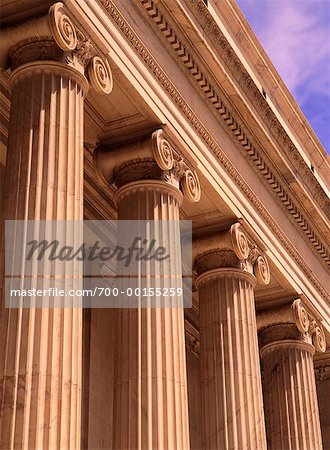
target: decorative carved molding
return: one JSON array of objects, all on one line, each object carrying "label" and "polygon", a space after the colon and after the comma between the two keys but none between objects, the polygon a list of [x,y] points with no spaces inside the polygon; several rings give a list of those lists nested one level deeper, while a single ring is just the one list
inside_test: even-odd
[{"label": "decorative carved molding", "polygon": [[226,268],[241,269],[251,274],[254,273],[259,283],[267,285],[270,281],[270,270],[266,256],[259,251],[255,244],[247,236],[239,223],[234,223],[228,231],[214,234],[210,236],[194,239],[192,253],[193,265],[199,276],[208,271],[214,271],[219,268]]},{"label": "decorative carved molding", "polygon": [[102,182],[108,185],[113,185],[118,188],[128,183],[139,180],[162,180],[172,185],[177,188],[181,187],[186,199],[192,203],[200,201],[201,191],[199,180],[197,174],[190,169],[179,153],[170,143],[167,139],[163,130],[159,129],[153,133],[151,137],[148,137],[132,144],[124,145],[116,149],[100,148],[96,149],[94,156],[95,166]]},{"label": "decorative carved molding", "polygon": [[5,67],[9,65],[12,71],[25,64],[37,61],[56,61],[72,68],[85,75],[85,68],[91,85],[98,93],[107,94],[111,92],[113,83],[111,71],[107,56],[97,54],[95,47],[82,29],[77,26],[62,3],[58,2],[51,6],[47,15],[37,18],[1,31],[0,38],[3,42],[2,49],[1,64]]},{"label": "decorative carved molding", "polygon": [[310,169],[293,143],[283,127],[268,104],[259,88],[255,83],[221,31],[205,4],[202,0],[185,0],[189,3],[191,10],[204,30],[206,36],[217,50],[220,56],[242,88],[258,111],[260,115],[268,126],[271,132],[295,168],[299,168],[302,173],[301,179],[305,182],[308,180],[313,198],[317,200],[324,211],[329,214],[329,203],[327,197],[322,188],[312,174]]},{"label": "decorative carved molding", "polygon": [[186,348],[197,357],[200,358],[200,339],[198,330],[186,319],[185,320],[185,338]]},{"label": "decorative carved molding", "polygon": [[[210,82],[162,12],[160,6],[152,0],[139,0],[175,53],[176,57],[179,58],[205,96],[210,105],[215,109],[220,118],[227,126],[234,137],[260,172],[264,181],[268,184],[287,210],[295,222],[305,234],[326,263],[330,266],[330,253],[325,245],[291,197],[280,180],[269,167],[265,159],[252,143],[248,136],[243,132],[242,127],[221,98],[219,86],[214,83]],[[213,41],[219,50],[229,68],[240,84],[244,84],[244,92],[252,93],[253,105],[257,99],[261,106],[262,116],[275,138],[281,137],[279,145],[288,147],[286,153],[295,168],[298,164],[305,178],[312,180],[313,188],[313,200],[317,199],[322,209],[329,214],[330,206],[328,198],[315,178],[310,174],[310,170],[281,125],[250,76],[223,35],[203,1],[199,0],[191,0],[190,2],[198,14],[198,18],[202,18],[210,32],[206,33],[209,39],[213,36]]]},{"label": "decorative carved molding", "polygon": [[110,0],[97,0],[104,8],[112,22],[119,30],[138,55],[144,62],[146,66],[158,81],[162,84],[164,88],[187,119],[205,143],[218,159],[220,163],[229,174],[239,189],[243,192],[250,202],[256,209],[272,231],[280,241],[283,246],[297,263],[310,281],[325,299],[330,303],[330,294],[314,273],[287,238],[285,234],[273,219],[271,215],[240,175],[236,168],[231,163],[215,140],[197,117],[162,69],[160,67],[122,16],[118,10]]},{"label": "decorative carved molding", "polygon": [[300,299],[296,299],[290,304],[273,309],[267,310],[262,312],[257,315],[257,324],[259,333],[261,349],[262,354],[265,348],[268,351],[272,346],[281,345],[286,342],[287,345],[294,345],[295,341],[312,345],[317,353],[324,353],[326,349],[326,343],[325,334],[322,326],[308,311]]},{"label": "decorative carved molding", "polygon": [[319,366],[314,369],[315,377],[317,383],[330,380],[330,364],[326,365],[323,365]]},{"label": "decorative carved molding", "polygon": [[314,360],[314,370],[316,382],[320,383],[326,381],[330,381],[330,347],[328,347],[324,353],[319,353],[315,355]]}]

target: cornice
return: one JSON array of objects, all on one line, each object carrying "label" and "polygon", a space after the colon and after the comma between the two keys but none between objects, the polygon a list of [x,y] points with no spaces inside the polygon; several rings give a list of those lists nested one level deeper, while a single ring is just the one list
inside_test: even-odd
[{"label": "cornice", "polygon": [[[208,104],[216,113],[216,117],[224,123],[230,133],[248,157],[266,185],[270,187],[275,196],[279,200],[294,222],[304,234],[325,263],[330,267],[330,253],[322,239],[311,225],[309,220],[298,205],[299,200],[294,201],[289,193],[282,176],[275,173],[276,167],[271,168],[260,148],[256,148],[251,139],[243,130],[243,126],[234,116],[225,103],[220,93],[221,87],[211,80],[211,76],[205,74],[191,54],[171,25],[158,4],[152,0],[139,0],[156,27],[181,63],[189,73],[203,94]],[[286,149],[286,155],[294,166],[302,171],[304,182],[310,181],[312,183],[313,201],[317,201],[323,212],[329,215],[330,209],[330,202],[298,151],[295,147],[252,79],[221,32],[219,28],[203,2],[199,0],[190,0],[191,4],[205,22],[205,26],[208,30],[206,34],[217,48],[222,58],[226,63],[233,75],[239,82],[242,88],[254,105],[257,105],[262,118],[277,141],[281,149]]]},{"label": "cornice", "polygon": [[[111,21],[117,28],[148,69],[163,87],[200,137],[217,158],[222,166],[227,172],[237,186],[250,202],[252,206],[256,209],[269,228],[279,240],[286,250],[299,266],[309,280],[327,302],[330,303],[330,294],[292,244],[283,232],[281,228],[273,219],[271,215],[245,181],[241,176],[238,171],[229,160],[215,140],[194,113],[180,93],[173,84],[169,78],[157,63],[127,22],[112,2],[111,0],[98,0]],[[241,140],[244,144],[246,137]]]},{"label": "cornice", "polygon": [[281,148],[293,166],[301,171],[300,177],[304,184],[309,186],[312,196],[318,198],[318,202],[322,209],[326,206],[325,213],[330,214],[330,206],[328,198],[307,164],[281,124],[262,93],[223,34],[206,5],[202,0],[183,0],[189,5],[197,20],[203,29],[206,37],[212,44],[234,77],[239,83],[246,94],[268,127]]},{"label": "cornice", "polygon": [[[288,134],[292,141],[303,157],[308,167],[315,166],[316,171],[312,170],[314,175],[329,197],[329,191],[327,188],[330,182],[330,160],[329,156],[317,137],[314,131],[283,81],[277,72],[275,67],[249,25],[244,15],[235,0],[225,0],[221,1],[221,8],[216,4],[218,0],[215,0],[215,8],[211,8],[218,11],[217,16],[224,17],[230,15],[232,19],[228,25],[228,31],[237,46],[238,50],[237,55],[241,52],[248,65],[247,69],[256,83],[259,87],[260,91],[266,94],[265,97],[272,107],[274,105],[277,116],[279,120],[288,119],[282,126],[289,125]],[[245,44],[239,43],[242,37]],[[297,137],[300,143],[295,141]]]}]

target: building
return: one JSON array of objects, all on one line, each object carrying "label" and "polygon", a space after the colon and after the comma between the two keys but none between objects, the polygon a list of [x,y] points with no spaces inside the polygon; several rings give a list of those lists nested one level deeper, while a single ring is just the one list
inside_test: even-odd
[{"label": "building", "polygon": [[233,0],[66,0],[63,4],[45,0],[3,0],[1,40],[1,124],[0,179],[3,219],[53,220],[182,218],[193,221],[194,291],[192,308],[183,310],[43,309],[7,309],[2,302],[0,333],[0,449],[138,449],[142,450],[277,449],[330,449],[330,353],[329,234],[329,163],[324,150]]}]

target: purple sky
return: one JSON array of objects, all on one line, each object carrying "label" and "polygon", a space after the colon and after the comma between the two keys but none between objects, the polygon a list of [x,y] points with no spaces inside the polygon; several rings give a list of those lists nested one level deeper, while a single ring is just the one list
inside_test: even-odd
[{"label": "purple sky", "polygon": [[248,21],[271,60],[308,120],[326,150],[330,153],[330,0],[236,0]]}]

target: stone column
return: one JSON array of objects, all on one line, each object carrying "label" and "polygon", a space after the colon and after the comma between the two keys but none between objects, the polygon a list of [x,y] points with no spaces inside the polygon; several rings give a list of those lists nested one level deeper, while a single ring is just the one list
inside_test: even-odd
[{"label": "stone column", "polygon": [[[111,91],[111,76],[108,65],[96,55],[93,47],[76,26],[61,3],[57,3],[50,8],[48,15],[16,27],[3,30],[0,38],[8,53],[7,60],[2,53],[2,62],[11,68],[10,84],[12,92],[4,214],[6,220],[83,220],[83,126],[84,98],[88,89],[88,83],[84,73],[86,66],[92,86],[100,92]],[[82,338],[82,308],[4,308],[4,298],[2,298],[0,322],[1,345],[0,364],[1,411],[0,420],[0,449],[78,449],[80,445]],[[40,279],[37,287],[49,286],[49,280]]]},{"label": "stone column", "polygon": [[330,417],[329,413],[330,395],[330,348],[329,345],[324,353],[319,353],[314,356],[314,371],[315,375],[317,392],[320,420],[321,431],[324,449],[330,448]]},{"label": "stone column", "polygon": [[[175,449],[186,450],[190,448],[189,439],[184,323],[183,307],[150,307],[120,309],[116,311],[115,346],[114,417],[114,435],[113,448],[117,450],[171,450]],[[166,286],[182,287],[179,224],[179,209],[182,198],[181,188],[189,201],[199,201],[200,191],[197,176],[186,165],[166,139],[162,130],[158,130],[149,138],[137,143],[112,151],[100,151],[97,155],[97,165],[108,183],[114,183],[118,188],[116,199],[118,207],[118,219],[123,220],[139,220],[162,221],[155,225],[160,241],[171,252],[171,262],[162,264],[159,270],[162,276],[157,278],[151,273],[149,278],[147,267],[148,287],[157,288]],[[151,297],[150,304],[155,301]]]},{"label": "stone column", "polygon": [[326,347],[324,332],[321,327],[306,310],[299,298],[291,304],[258,315],[258,327],[260,331],[260,342],[264,376],[264,393],[267,437],[269,450],[282,449],[300,450],[305,449],[322,450],[322,444],[313,360],[314,351],[324,352]]},{"label": "stone column", "polygon": [[257,280],[268,285],[270,276],[267,260],[247,238],[239,224],[234,224],[228,232],[219,233],[212,236],[194,241],[193,255],[195,268],[198,274],[196,285],[199,294],[202,385],[202,449],[207,450],[266,449],[264,417],[254,298],[254,287]]}]

